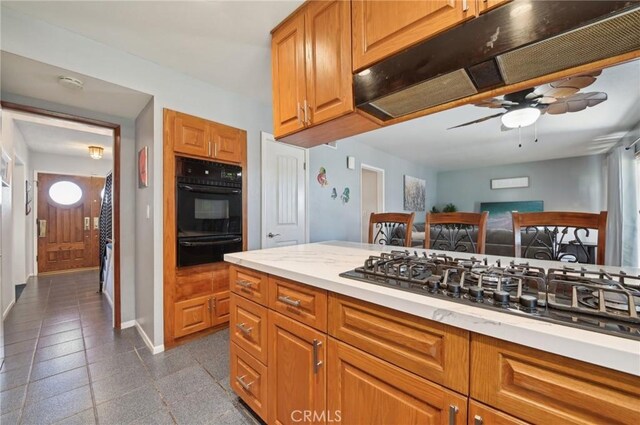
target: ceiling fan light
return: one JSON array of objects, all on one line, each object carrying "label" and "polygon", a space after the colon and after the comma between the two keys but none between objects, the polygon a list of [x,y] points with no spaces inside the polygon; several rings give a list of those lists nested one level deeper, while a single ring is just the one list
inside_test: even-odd
[{"label": "ceiling fan light", "polygon": [[89,146],[89,154],[92,159],[100,159],[104,156],[103,155],[104,148],[103,148],[99,146]]},{"label": "ceiling fan light", "polygon": [[512,128],[525,127],[531,125],[536,122],[539,117],[541,113],[539,109],[532,107],[526,107],[524,108],[514,109],[509,111],[502,116],[501,119],[502,122],[505,127]]}]

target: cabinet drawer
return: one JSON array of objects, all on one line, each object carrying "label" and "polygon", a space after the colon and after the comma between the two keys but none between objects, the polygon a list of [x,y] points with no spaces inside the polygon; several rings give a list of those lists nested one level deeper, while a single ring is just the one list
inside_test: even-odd
[{"label": "cabinet drawer", "polygon": [[341,340],[425,378],[464,394],[468,394],[469,376],[469,332],[361,301],[335,294],[329,296],[329,334]]},{"label": "cabinet drawer", "polygon": [[175,303],[174,309],[175,319],[175,329],[174,333],[175,337],[179,337],[194,333],[207,328],[211,326],[212,322],[211,307],[211,296],[206,296]]},{"label": "cabinet drawer", "polygon": [[469,400],[468,425],[528,425],[528,423],[504,413],[484,405],[474,400]]},{"label": "cabinet drawer", "polygon": [[327,292],[323,290],[275,277],[269,276],[269,308],[277,311],[285,315],[317,329],[326,332],[327,326]]},{"label": "cabinet drawer", "polygon": [[230,328],[231,340],[248,353],[259,360],[266,365],[267,363],[267,308],[259,305],[233,293],[230,302],[231,307]]},{"label": "cabinet drawer", "polygon": [[231,387],[238,396],[250,406],[253,411],[265,421],[267,420],[267,382],[267,368],[261,363],[232,342],[230,345],[230,381]]},{"label": "cabinet drawer", "polygon": [[433,425],[451,424],[462,425],[467,421],[467,398],[350,346],[329,338],[328,355],[328,372],[327,411],[330,415],[339,411],[342,424],[355,424],[386,425],[390,424]]},{"label": "cabinet drawer", "polygon": [[199,296],[204,296],[213,293],[213,272],[209,270],[206,271],[199,271],[183,272],[181,271],[176,273],[175,300],[180,301],[187,299],[192,299]]},{"label": "cabinet drawer", "polygon": [[247,269],[234,266],[231,266],[230,271],[230,290],[233,292],[262,305],[267,305],[268,278],[266,274]]},{"label": "cabinet drawer", "polygon": [[480,335],[473,334],[471,348],[471,396],[475,399],[530,422],[552,424],[601,424],[605,423],[628,424],[637,424],[640,416],[640,378],[553,354]]}]

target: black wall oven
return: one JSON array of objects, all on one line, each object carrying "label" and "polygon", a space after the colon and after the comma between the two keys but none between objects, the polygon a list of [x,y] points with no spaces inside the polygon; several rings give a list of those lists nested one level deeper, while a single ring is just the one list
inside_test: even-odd
[{"label": "black wall oven", "polygon": [[177,203],[176,207],[177,223],[177,266],[180,267],[222,261],[225,253],[242,251],[242,167],[207,161],[178,157],[176,166]]}]

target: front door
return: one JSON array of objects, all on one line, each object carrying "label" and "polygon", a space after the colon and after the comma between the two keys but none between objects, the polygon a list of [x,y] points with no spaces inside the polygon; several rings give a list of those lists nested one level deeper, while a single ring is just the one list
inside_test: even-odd
[{"label": "front door", "polygon": [[99,263],[99,228],[98,223],[101,200],[101,191],[104,186],[104,178],[96,177],[85,177],[39,173],[38,178],[38,212],[37,216],[38,256],[38,273],[96,267]]},{"label": "front door", "polygon": [[306,243],[306,193],[305,170],[305,150],[297,147],[276,142],[271,135],[262,132],[262,164],[263,198],[262,247],[266,248]]}]

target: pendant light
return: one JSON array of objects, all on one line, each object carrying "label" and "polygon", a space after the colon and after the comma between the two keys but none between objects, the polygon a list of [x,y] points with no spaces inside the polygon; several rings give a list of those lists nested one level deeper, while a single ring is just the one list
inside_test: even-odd
[{"label": "pendant light", "polygon": [[89,154],[92,159],[96,159],[97,160],[102,158],[103,154],[104,148],[99,146],[89,146]]}]

